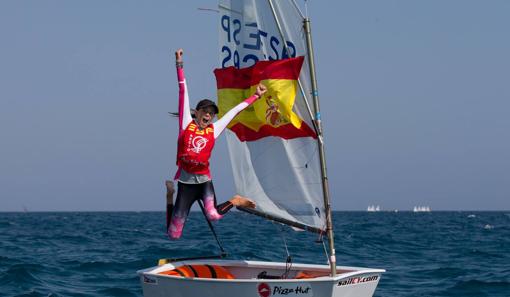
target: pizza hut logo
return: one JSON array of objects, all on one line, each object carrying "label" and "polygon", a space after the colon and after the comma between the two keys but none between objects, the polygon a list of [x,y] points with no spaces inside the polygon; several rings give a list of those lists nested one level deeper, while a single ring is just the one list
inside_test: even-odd
[{"label": "pizza hut logo", "polygon": [[266,283],[260,283],[258,286],[258,293],[260,297],[269,297],[271,293],[271,289],[269,285]]}]

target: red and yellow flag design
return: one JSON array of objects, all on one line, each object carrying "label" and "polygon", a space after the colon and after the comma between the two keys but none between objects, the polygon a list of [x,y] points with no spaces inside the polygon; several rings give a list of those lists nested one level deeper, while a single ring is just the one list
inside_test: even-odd
[{"label": "red and yellow flag design", "polygon": [[269,89],[263,96],[235,117],[228,127],[236,134],[241,141],[252,141],[269,136],[274,136],[289,139],[301,137],[316,137],[316,134],[293,110],[298,84],[297,82],[304,58],[302,56],[283,60],[261,61],[250,67],[239,69],[232,67],[214,70],[217,82],[219,117],[223,116],[226,112],[253,94],[260,81]]}]

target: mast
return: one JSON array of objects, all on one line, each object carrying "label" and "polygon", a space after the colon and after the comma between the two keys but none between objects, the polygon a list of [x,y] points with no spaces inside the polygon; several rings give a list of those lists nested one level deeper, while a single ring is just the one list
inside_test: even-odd
[{"label": "mast", "polygon": [[[317,83],[315,69],[313,50],[310,25],[310,21],[308,17],[303,17],[303,26],[305,31],[308,63],[309,65],[312,90],[312,94],[315,113],[315,116],[312,116],[315,130],[316,130],[321,170],[321,175],[323,194],[326,216],[326,231],[329,243],[330,256],[329,260],[331,271],[331,276],[336,276],[336,260],[334,242],[333,226],[332,222],[331,207],[329,191],[329,185],[328,181],[323,138],[323,132],[321,122],[319,101]],[[284,35],[277,15],[272,0],[268,0],[275,21],[287,52],[290,53],[287,47],[287,43]],[[305,101],[309,112],[311,112],[305,95],[304,94]]]},{"label": "mast", "polygon": [[336,260],[334,243],[334,239],[330,200],[328,179],[327,174],[323,136],[323,132],[321,119],[317,84],[315,68],[310,24],[310,20],[307,16],[303,21],[304,31],[305,29],[306,42],[308,53],[308,62],[310,70],[313,102],[315,111],[315,116],[314,121],[318,131],[317,141],[318,145],[321,168],[322,185],[326,215],[326,230],[329,242],[331,275],[334,277],[336,274]]}]

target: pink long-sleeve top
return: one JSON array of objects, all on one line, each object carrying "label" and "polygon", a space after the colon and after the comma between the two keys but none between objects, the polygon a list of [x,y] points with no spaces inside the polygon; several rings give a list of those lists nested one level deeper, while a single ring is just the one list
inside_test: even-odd
[{"label": "pink long-sleeve top", "polygon": [[[192,139],[183,139],[186,129],[190,130],[190,125],[193,121],[190,110],[188,90],[183,68],[177,65],[177,74],[179,89],[179,102],[178,106],[179,114],[179,131],[178,152],[183,150],[182,146],[190,144],[186,142],[192,141]],[[226,113],[223,117],[207,127],[206,130],[212,127],[213,133],[213,141],[209,141],[205,144],[212,146],[204,150],[204,152],[210,152],[214,145],[214,139],[218,138],[228,125],[235,117],[239,113],[259,98],[258,95],[254,94],[237,105]],[[199,172],[202,174],[206,174],[210,180],[211,176],[208,167],[208,160],[209,156],[207,156],[207,170]],[[178,159],[177,163],[179,167],[176,174],[175,179],[179,179],[182,168]],[[202,163],[204,158],[198,158]]]}]

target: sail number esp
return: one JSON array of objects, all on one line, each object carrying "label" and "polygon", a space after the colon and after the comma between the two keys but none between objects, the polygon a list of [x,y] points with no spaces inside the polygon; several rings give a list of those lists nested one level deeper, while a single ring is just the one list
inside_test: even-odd
[{"label": "sail number esp", "polygon": [[[222,15],[220,22],[220,34],[224,35],[219,38],[225,42],[221,48],[222,66],[220,67],[224,68],[232,65],[237,68],[251,66],[260,60],[278,60],[296,56],[296,49],[294,44],[290,41],[286,42],[289,54],[281,39],[272,34],[264,31],[259,28],[256,22],[243,23],[238,19],[233,19],[227,15]],[[263,54],[261,50],[265,45],[268,50],[267,54]],[[244,42],[241,44],[241,35]]]}]

